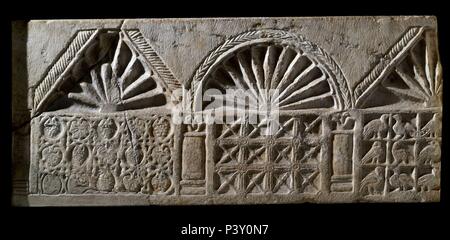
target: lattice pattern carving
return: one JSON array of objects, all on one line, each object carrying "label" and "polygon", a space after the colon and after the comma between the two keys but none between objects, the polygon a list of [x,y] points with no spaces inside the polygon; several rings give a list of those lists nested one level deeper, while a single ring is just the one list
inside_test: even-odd
[{"label": "lattice pattern carving", "polygon": [[319,167],[321,143],[321,116],[313,115],[306,115],[285,120],[279,123],[275,136],[264,136],[265,127],[273,123],[250,124],[244,120],[230,125],[226,124],[222,126],[220,135],[217,139],[216,145],[221,151],[215,163],[215,170],[216,178],[214,184],[217,194],[235,194],[239,195],[256,194],[270,194],[317,193],[320,188]]}]

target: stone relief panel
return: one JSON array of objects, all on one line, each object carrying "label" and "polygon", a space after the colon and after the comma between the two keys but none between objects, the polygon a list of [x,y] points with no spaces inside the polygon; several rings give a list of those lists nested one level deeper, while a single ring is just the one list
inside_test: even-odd
[{"label": "stone relief panel", "polygon": [[[129,27],[125,24],[118,29],[79,29],[32,90],[30,162],[27,193],[31,205],[60,205],[60,200],[67,205],[87,204],[115,205],[154,204],[220,204],[370,202],[411,202],[440,201],[440,189],[442,130],[442,72],[438,53],[435,28],[428,26],[406,26],[397,38],[368,72],[360,73],[360,79],[349,79],[341,67],[344,60],[322,48],[324,41],[313,42],[300,32],[285,28],[268,28],[242,29],[211,48],[200,62],[195,62],[188,78],[176,78],[154,46],[160,44],[147,37],[146,26]],[[230,99],[229,92],[239,92]]]},{"label": "stone relief panel", "polygon": [[36,131],[35,141],[38,143],[36,157],[38,170],[30,181],[33,193],[44,194],[78,194],[101,193],[114,193],[173,194],[175,186],[173,168],[173,127],[169,116],[161,116],[149,115],[128,117],[124,115],[87,116],[83,115],[60,115],[44,114],[34,120],[40,127]]},{"label": "stone relief panel", "polygon": [[[172,102],[169,94],[176,86],[173,81],[173,77],[139,32],[134,30],[125,31],[100,29],[91,31],[80,31],[37,88],[34,96],[35,104],[32,134],[32,141],[36,144],[32,149],[33,160],[31,166],[29,183],[30,193],[46,195],[64,195],[131,193],[150,195],[173,195],[179,183],[175,181],[173,159],[174,153],[174,128],[168,107]],[[141,111],[146,108],[154,108],[150,114]],[[63,76],[57,76],[56,72],[62,72]]]},{"label": "stone relief panel", "polygon": [[[442,71],[441,66],[437,52],[437,38],[434,30],[423,27],[411,27],[399,40],[382,58],[380,62],[356,87],[354,93],[356,100],[356,106],[361,107],[394,106],[399,107],[416,105],[426,107],[438,107],[442,105]],[[370,96],[383,96],[383,98],[378,97],[376,98]]]},{"label": "stone relief panel", "polygon": [[284,118],[274,136],[263,136],[264,124],[248,124],[247,122],[225,125],[218,129],[219,135],[215,143],[219,148],[217,152],[218,156],[215,162],[214,189],[217,194],[250,195],[278,194],[285,195],[299,193],[315,194],[321,189],[320,172],[319,166],[322,159],[321,142],[323,140],[321,116],[311,115],[304,115],[294,118]]},{"label": "stone relief panel", "polygon": [[[212,88],[222,91],[230,89],[250,90],[252,101],[263,101],[278,106],[280,110],[289,110],[319,108],[331,108],[342,109],[351,107],[352,103],[349,89],[346,80],[339,67],[325,51],[302,37],[282,30],[274,29],[263,30],[246,32],[230,38],[224,43],[211,52],[196,71],[191,82],[191,86],[187,86],[190,90],[190,96],[194,98],[190,103],[193,104],[204,99],[195,99],[195,95],[200,97],[199,92]],[[278,90],[275,97],[272,90]]]},{"label": "stone relief panel", "polygon": [[183,138],[181,164],[182,168],[181,173],[181,194],[186,195],[205,195],[206,191],[206,183],[205,179],[206,175],[206,128],[205,124],[193,124],[191,125],[186,125]]},{"label": "stone relief panel", "polygon": [[125,31],[99,29],[101,30],[80,31],[76,36],[62,55],[50,69],[47,75],[37,87],[34,93],[34,115],[39,114],[44,109],[48,111],[55,111],[60,109],[87,112],[113,112],[162,106],[170,104],[170,92],[176,89],[180,84],[176,85],[170,72],[138,31],[133,30]]},{"label": "stone relief panel", "polygon": [[[364,128],[363,135],[363,156],[361,160],[363,176],[367,174],[361,181],[361,193],[371,195],[394,194],[413,191],[418,192],[424,191],[439,190],[440,168],[440,155],[441,151],[440,146],[441,138],[437,135],[433,135],[429,130],[429,126],[437,123],[439,113],[420,112],[422,113],[415,113],[367,114],[364,119],[368,118],[367,123]],[[430,187],[425,183],[425,179],[431,183]]]}]

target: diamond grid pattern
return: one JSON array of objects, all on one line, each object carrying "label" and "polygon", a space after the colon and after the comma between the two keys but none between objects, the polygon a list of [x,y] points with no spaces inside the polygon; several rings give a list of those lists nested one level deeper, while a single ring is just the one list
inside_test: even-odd
[{"label": "diamond grid pattern", "polygon": [[223,153],[215,162],[216,186],[215,190],[217,194],[262,195],[260,194],[313,193],[319,191],[316,182],[320,173],[318,166],[318,152],[320,152],[320,144],[312,145],[306,142],[306,134],[320,135],[312,130],[321,128],[321,116],[315,116],[303,119],[299,116],[277,124],[278,128],[272,136],[262,134],[270,123],[250,124],[246,121],[239,123],[222,126],[222,131],[216,140],[216,144]]}]

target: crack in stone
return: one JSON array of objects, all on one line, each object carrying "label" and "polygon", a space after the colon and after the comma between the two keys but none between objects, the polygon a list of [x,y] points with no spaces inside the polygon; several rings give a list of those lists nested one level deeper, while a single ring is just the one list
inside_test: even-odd
[{"label": "crack in stone", "polygon": [[138,139],[135,136],[134,132],[131,130],[129,125],[130,125],[128,121],[129,121],[127,112],[125,111],[123,115],[124,115],[125,120],[125,124],[128,132],[129,134],[129,139],[131,143],[131,150],[135,153],[136,157],[138,153],[137,154],[138,149],[137,151],[135,144],[135,139]]}]

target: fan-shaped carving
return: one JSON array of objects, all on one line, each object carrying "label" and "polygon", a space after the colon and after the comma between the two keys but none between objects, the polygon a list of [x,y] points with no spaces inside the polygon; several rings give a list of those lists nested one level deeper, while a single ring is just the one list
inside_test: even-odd
[{"label": "fan-shaped carving", "polygon": [[[227,89],[238,89],[249,90],[251,100],[247,103],[243,102],[238,102],[237,107],[242,107],[252,102],[258,102],[268,103],[272,106],[278,106],[280,110],[289,110],[311,108],[331,108],[335,106],[335,100],[327,79],[329,75],[322,71],[316,62],[299,50],[294,49],[288,46],[280,46],[273,44],[265,44],[263,45],[254,45],[239,51],[234,54],[228,59],[223,61],[209,77],[206,84],[205,89],[215,88],[221,90],[224,94]],[[236,102],[225,102],[232,105]],[[217,94],[213,97],[220,97]]]},{"label": "fan-shaped carving", "polygon": [[137,52],[127,37],[121,32],[110,32],[101,34],[98,38],[99,40],[89,46],[86,50],[83,57],[78,60],[72,69],[70,77],[68,76],[71,80],[64,83],[61,87],[62,92],[67,92],[50,106],[50,110],[54,110],[66,108],[74,108],[92,111],[109,112],[150,107],[159,106],[166,104],[166,99],[165,88],[158,76],[145,61],[144,57]]},{"label": "fan-shaped carving", "polygon": [[[196,112],[199,106],[198,102],[204,100],[203,93],[212,97],[210,102],[203,102],[202,109],[212,102],[223,101],[225,106],[230,106],[237,103],[238,108],[245,107],[257,101],[259,105],[263,103],[272,107],[276,107],[280,110],[289,110],[327,108],[343,109],[352,107],[351,98],[346,81],[338,66],[325,51],[300,37],[281,30],[262,30],[247,32],[233,37],[217,48],[206,58],[195,74],[190,87],[193,100],[193,107]],[[249,102],[226,99],[224,95],[228,89],[241,90],[247,90]],[[218,89],[220,93],[207,94],[207,89]]]},{"label": "fan-shaped carving", "polygon": [[442,90],[442,71],[437,50],[435,32],[424,28],[413,28],[406,32],[403,36],[384,57],[385,60],[379,63],[355,89],[355,94],[357,98],[357,105],[367,107],[375,107],[387,105],[402,107],[411,104],[421,105],[427,107],[441,106]]},{"label": "fan-shaped carving", "polygon": [[[441,71],[441,66],[437,58],[435,47],[427,38],[426,34],[416,45],[415,47],[409,50],[409,54],[405,58],[395,69],[391,81],[383,81],[382,85],[396,95],[403,98],[418,102],[423,103],[427,106],[439,106],[442,92]],[[403,88],[397,84],[394,79],[398,79],[405,84]]]}]

